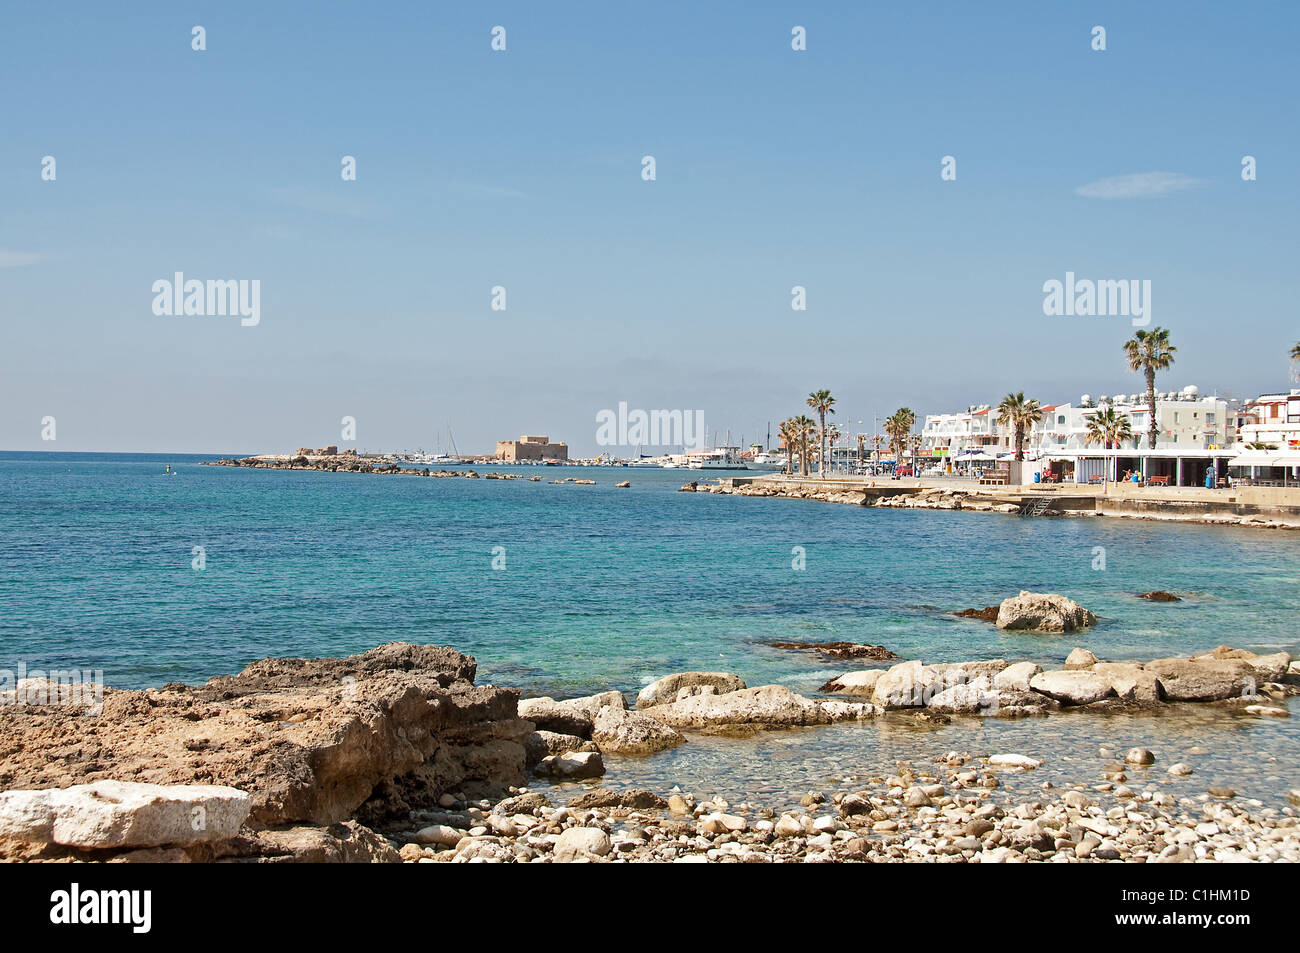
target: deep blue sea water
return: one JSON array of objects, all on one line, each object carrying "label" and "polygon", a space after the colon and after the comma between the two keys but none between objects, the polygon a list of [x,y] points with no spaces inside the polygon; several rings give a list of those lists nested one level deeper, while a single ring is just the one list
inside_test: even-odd
[{"label": "deep blue sea water", "polygon": [[[752,685],[779,682],[808,693],[837,672],[857,667],[768,646],[774,640],[847,640],[883,644],[903,657],[935,662],[994,657],[1059,662],[1077,644],[1110,659],[1144,659],[1208,649],[1221,643],[1300,656],[1300,533],[1101,519],[1028,519],[997,514],[874,509],[812,502],[676,493],[688,473],[634,468],[519,468],[545,482],[445,479],[203,467],[196,456],[0,453],[0,666],[103,668],[109,686],[140,687],[230,673],[265,655],[347,655],[392,640],[446,644],[477,657],[481,680],[562,696],[612,688],[633,692],[653,677],[684,669],[734,670]],[[951,618],[949,611],[993,604],[1023,588],[1064,593],[1098,613],[1100,624],[1084,636],[1004,634],[988,624]],[[1290,723],[1268,720],[1285,752],[1292,786],[1300,749]],[[1165,606],[1136,599],[1136,593],[1158,588],[1181,593],[1186,601]],[[660,759],[688,771],[699,746]],[[596,479],[597,486],[550,485],[548,480],[571,476]],[[805,570],[792,569],[794,546],[805,550]],[[206,569],[192,568],[195,546],[204,547]],[[504,547],[505,569],[493,569],[494,547]],[[1093,569],[1098,546],[1105,549],[1105,570]]]}]

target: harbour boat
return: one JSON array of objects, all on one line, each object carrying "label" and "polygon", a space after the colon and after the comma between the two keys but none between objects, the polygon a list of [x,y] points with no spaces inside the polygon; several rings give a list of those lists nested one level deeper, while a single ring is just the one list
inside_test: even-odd
[{"label": "harbour boat", "polygon": [[739,448],[733,447],[722,447],[709,450],[688,452],[686,467],[693,470],[747,470],[748,466],[739,454]]},{"label": "harbour boat", "polygon": [[786,466],[786,458],[784,454],[768,451],[763,451],[755,454],[747,463],[746,468],[751,470],[766,471],[780,471]]}]

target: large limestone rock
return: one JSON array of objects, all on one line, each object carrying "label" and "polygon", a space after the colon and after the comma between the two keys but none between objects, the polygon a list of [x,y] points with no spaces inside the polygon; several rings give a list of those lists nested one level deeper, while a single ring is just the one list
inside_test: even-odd
[{"label": "large limestone rock", "polygon": [[600,751],[569,751],[544,758],[535,769],[538,775],[562,781],[578,781],[602,776],[606,772]]},{"label": "large limestone rock", "polygon": [[877,679],[873,690],[872,704],[887,709],[923,707],[931,696],[943,690],[942,675],[931,668],[927,668],[919,661],[914,660],[893,666]]},{"label": "large limestone rock", "polygon": [[1243,659],[1217,659],[1213,658],[1187,659],[1159,659],[1144,663],[1143,669],[1158,678],[1166,698],[1177,701],[1210,701],[1255,695],[1260,680],[1253,666]]},{"label": "large limestone rock", "polygon": [[1108,681],[1118,697],[1126,701],[1142,704],[1153,704],[1161,702],[1163,698],[1163,690],[1157,675],[1145,670],[1141,663],[1131,662],[1097,662],[1091,669],[1093,673]]},{"label": "large limestone rock", "polygon": [[1058,670],[1043,672],[1031,678],[1030,685],[1032,690],[1070,706],[1087,705],[1115,695],[1115,691],[1106,679],[1089,671]]},{"label": "large limestone rock", "polygon": [[685,738],[676,730],[655,720],[646,714],[608,707],[600,710],[595,721],[592,739],[604,753],[631,754],[648,754],[673,748],[685,743]]},{"label": "large limestone rock", "polygon": [[980,678],[992,678],[1009,666],[1005,659],[991,659],[953,663],[936,664],[927,667],[945,687],[951,687],[971,682]]},{"label": "large limestone rock", "polygon": [[567,711],[576,711],[585,714],[594,722],[599,712],[605,708],[610,707],[619,710],[627,710],[627,703],[621,692],[614,690],[598,693],[598,694],[571,699],[567,699],[558,703],[560,708]]},{"label": "large limestone rock", "polygon": [[210,785],[164,785],[104,780],[63,789],[13,790],[0,793],[0,836],[35,844],[57,844],[81,848],[100,848],[183,846],[230,839],[237,834],[252,809],[252,800],[247,793],[230,787]]},{"label": "large limestone rock", "polygon": [[724,694],[745,689],[746,683],[735,674],[716,672],[683,672],[666,675],[644,687],[637,696],[636,707],[640,709],[672,703],[679,698],[695,694]]},{"label": "large limestone rock", "polygon": [[1032,662],[1018,662],[1010,665],[994,676],[994,687],[1000,691],[1026,692],[1030,691],[1030,679],[1042,671],[1040,666]]},{"label": "large limestone rock", "polygon": [[1028,630],[1044,632],[1068,632],[1096,624],[1096,616],[1076,602],[1058,594],[1034,593],[1022,590],[1018,596],[1003,601],[1000,605],[996,624],[999,629],[1010,630]]},{"label": "large limestone rock", "polygon": [[833,723],[837,721],[861,719],[877,713],[871,705],[837,702],[818,702],[801,696],[784,686],[769,685],[717,695],[696,695],[681,698],[671,703],[648,708],[645,713],[661,723],[672,727],[698,730],[742,726],[758,728],[775,728]]},{"label": "large limestone rock", "polygon": [[820,691],[827,693],[837,693],[870,698],[873,694],[876,683],[886,670],[882,669],[871,669],[844,673],[830,680],[821,686]]},{"label": "large limestone rock", "polygon": [[63,787],[122,778],[161,785],[190,784],[196,780],[246,791],[252,804],[247,823],[254,828],[334,824],[354,817],[366,825],[436,804],[447,790],[483,797],[525,782],[523,738],[532,728],[516,717],[517,690],[473,685],[476,661],[449,648],[393,643],[343,659],[264,659],[236,675],[219,677],[197,687],[175,683],[156,690],[105,690],[101,717],[85,717],[77,710],[0,706],[0,785],[10,789]]},{"label": "large limestone rock", "polygon": [[1240,660],[1250,665],[1254,672],[1256,678],[1260,683],[1282,681],[1286,676],[1291,660],[1289,654],[1282,652],[1261,656],[1248,650],[1236,649],[1223,645],[1208,652],[1191,657],[1193,661],[1229,660]]},{"label": "large limestone rock", "polygon": [[[873,678],[871,699],[873,704],[888,709],[923,707],[933,703],[933,698],[952,689],[980,681],[987,692],[992,690],[992,679],[1009,666],[1004,658],[963,662],[927,665],[915,660],[900,663]],[[958,695],[951,693],[944,696],[944,706],[950,705]]]},{"label": "large limestone rock", "polygon": [[968,682],[948,688],[931,697],[927,706],[929,710],[949,714],[996,714],[1000,701],[1000,694],[993,686],[992,677],[985,675]]},{"label": "large limestone rock", "polygon": [[588,740],[592,733],[594,716],[587,713],[582,706],[566,705],[548,696],[523,699],[518,702],[517,713],[519,718],[533,723],[537,729],[556,733],[578,736]]}]

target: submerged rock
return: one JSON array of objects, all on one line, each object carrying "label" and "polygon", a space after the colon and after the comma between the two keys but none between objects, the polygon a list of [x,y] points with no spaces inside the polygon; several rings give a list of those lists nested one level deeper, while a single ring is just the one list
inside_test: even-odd
[{"label": "submerged rock", "polygon": [[812,650],[827,658],[840,660],[847,659],[866,659],[880,661],[891,661],[899,658],[896,654],[880,645],[862,644],[841,641],[822,643],[799,642],[772,642],[772,646],[779,649],[798,650]]},{"label": "submerged rock", "polygon": [[988,606],[981,609],[970,608],[952,613],[954,616],[962,618],[973,618],[992,623],[996,623],[1000,609],[999,606]]},{"label": "submerged rock", "polygon": [[1046,632],[1067,632],[1094,625],[1097,621],[1095,615],[1074,601],[1058,594],[1042,594],[1022,590],[1018,596],[1002,601],[996,622],[998,628],[1006,630],[1028,630]]},{"label": "submerged rock", "polygon": [[1180,597],[1169,592],[1157,590],[1139,594],[1138,597],[1144,599],[1157,602],[1177,602],[1182,601]]},{"label": "submerged rock", "polygon": [[569,801],[569,807],[582,810],[617,808],[631,810],[664,810],[670,807],[669,801],[649,791],[638,789],[623,791],[615,791],[608,788],[600,788],[577,796]]}]

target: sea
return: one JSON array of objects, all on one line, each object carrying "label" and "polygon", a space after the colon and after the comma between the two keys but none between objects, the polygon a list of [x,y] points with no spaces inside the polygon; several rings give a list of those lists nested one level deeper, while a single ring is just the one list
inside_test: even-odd
[{"label": "sea", "polygon": [[[1119,519],[1020,517],[1016,515],[858,507],[805,501],[678,492],[684,482],[711,474],[650,468],[494,466],[479,471],[544,477],[540,482],[248,469],[200,465],[221,455],[36,453],[0,452],[0,669],[98,668],[111,687],[140,688],[229,674],[264,656],[345,656],[391,641],[445,644],[476,658],[479,680],[561,698],[618,688],[630,697],[659,675],[686,670],[734,671],[751,686],[778,683],[812,696],[833,675],[878,663],[828,661],[815,653],[774,648],[774,641],[865,641],[929,663],[991,658],[1058,664],[1077,645],[1113,661],[1185,655],[1224,645],[1300,656],[1300,533]],[[1045,761],[1018,784],[1097,782],[1111,751],[1142,745],[1157,752],[1157,763],[1131,782],[1173,786],[1191,798],[1217,782],[1275,808],[1300,784],[1300,733],[1295,719],[1261,718],[1214,706],[1177,705],[1156,716],[1069,714],[1018,720],[960,718],[941,726],[894,714],[871,722],[726,739],[697,735],[679,749],[645,758],[608,757],[608,787],[645,787],[782,806],[799,797],[947,754],[1017,751]],[[1084,634],[1014,634],[952,612],[995,604],[1023,589],[1066,594],[1098,614],[1098,625]],[[1136,596],[1153,588],[1176,592],[1181,603],[1151,603]],[[1193,765],[1196,774],[1176,781],[1164,770],[1176,760]],[[567,477],[595,480],[595,485],[551,484]]]}]

